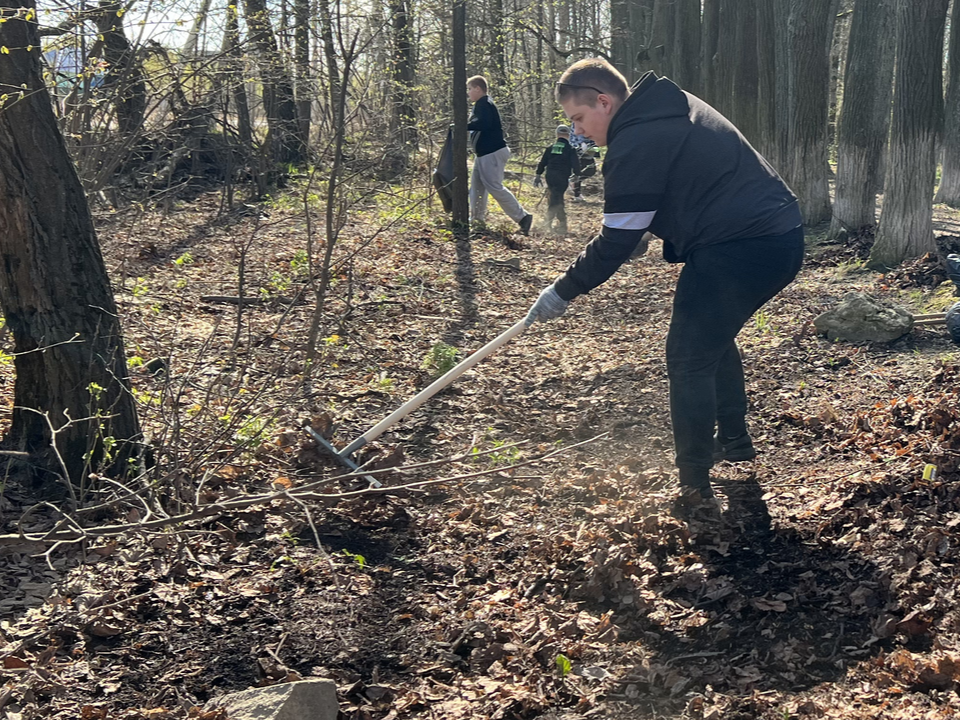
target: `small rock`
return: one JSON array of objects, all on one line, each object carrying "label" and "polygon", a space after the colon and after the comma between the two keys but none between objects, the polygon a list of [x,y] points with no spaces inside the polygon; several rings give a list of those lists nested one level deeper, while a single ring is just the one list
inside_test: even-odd
[{"label": "small rock", "polygon": [[260,688],[255,688],[217,698],[207,703],[204,710],[211,711],[222,708],[227,711],[230,720],[337,720],[339,709],[335,682],[324,679],[311,679],[302,681],[281,684]]},{"label": "small rock", "polygon": [[883,303],[865,293],[854,292],[845,295],[836,307],[823,313],[814,320],[814,325],[817,331],[833,341],[865,342],[863,341],[886,342],[894,340],[909,332],[913,326],[913,316],[901,307]]}]

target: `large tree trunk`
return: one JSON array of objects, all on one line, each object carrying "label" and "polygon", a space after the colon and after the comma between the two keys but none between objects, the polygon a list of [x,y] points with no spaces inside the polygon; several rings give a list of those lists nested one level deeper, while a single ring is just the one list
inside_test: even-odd
[{"label": "large tree trunk", "polygon": [[452,95],[451,99],[455,126],[453,152],[455,178],[453,186],[452,226],[458,231],[469,229],[469,211],[467,163],[467,106],[465,90],[467,77],[466,68],[466,0],[454,0],[452,18]]},{"label": "large tree trunk", "polygon": [[676,25],[674,49],[674,79],[683,88],[692,94],[699,95],[700,91],[700,54],[701,32],[701,7],[700,0],[677,0],[676,9]]},{"label": "large tree trunk", "polygon": [[395,54],[392,66],[393,76],[393,91],[394,95],[392,99],[393,119],[400,142],[406,147],[415,148],[417,144],[416,111],[414,100],[414,90],[416,83],[416,71],[412,38],[412,19],[410,10],[412,3],[408,0],[389,0],[392,19]]},{"label": "large tree trunk", "polygon": [[732,121],[735,114],[735,82],[736,60],[739,50],[736,43],[736,15],[735,6],[736,0],[722,0],[719,4],[717,49],[713,59],[714,87],[714,106],[725,116]]},{"label": "large tree trunk", "polygon": [[245,0],[246,19],[252,41],[257,52],[264,108],[268,129],[267,145],[274,161],[284,164],[301,162],[305,156],[305,149],[301,143],[292,80],[284,65],[269,18],[265,0]]},{"label": "large tree trunk", "polygon": [[[87,457],[98,458],[106,436],[122,442],[140,437],[135,405],[128,386],[126,362],[118,315],[84,193],[59,131],[48,94],[41,78],[40,45],[36,22],[26,22],[14,13],[0,27],[0,46],[14,48],[0,63],[0,87],[26,88],[21,97],[11,98],[0,111],[0,302],[15,342],[15,389],[12,440],[31,452],[42,454],[49,450],[52,439],[49,424],[56,429],[56,447],[71,482],[81,486],[89,469]],[[64,474],[52,452],[47,458],[47,469]],[[16,0],[15,5],[35,9],[34,0]]]},{"label": "large tree trunk", "polygon": [[101,0],[96,21],[99,37],[97,42],[91,52],[92,56],[102,57],[108,66],[104,86],[112,88],[119,130],[121,134],[128,135],[138,130],[143,122],[146,105],[146,86],[143,69],[140,61],[124,33],[122,5],[116,0]]},{"label": "large tree trunk", "polygon": [[703,0],[701,52],[700,58],[701,80],[701,97],[713,106],[717,108],[717,81],[715,60],[718,52],[720,15],[721,0]]},{"label": "large tree trunk", "polygon": [[955,0],[950,19],[950,30],[948,72],[948,81],[945,106],[941,180],[934,202],[949,204],[954,207],[960,207],[960,3]]},{"label": "large tree trunk", "polygon": [[294,34],[295,48],[294,52],[296,72],[296,110],[298,125],[298,135],[301,146],[305,149],[309,147],[312,116],[312,108],[315,92],[314,84],[311,79],[310,54],[310,17],[311,5],[310,0],[295,0],[294,7],[295,23]]},{"label": "large tree trunk", "polygon": [[649,51],[651,19],[653,8],[653,0],[611,0],[610,6],[611,18],[611,56],[613,64],[624,76],[631,85],[640,75],[638,67],[647,67],[648,63],[646,59]]},{"label": "large tree trunk", "polygon": [[765,0],[758,3],[757,24],[758,78],[758,133],[757,148],[766,159],[772,163],[775,167],[779,167],[780,159],[777,146],[778,124],[776,105],[778,78],[776,59],[776,37],[775,4]]},{"label": "large tree trunk", "polygon": [[735,14],[737,54],[735,58],[734,85],[734,106],[733,121],[746,138],[754,145],[758,143],[758,88],[759,80],[757,26],[757,0],[737,0]]},{"label": "large tree trunk", "polygon": [[674,77],[673,53],[676,19],[676,14],[674,4],[675,0],[655,0],[652,15],[652,22],[650,42],[647,49],[648,55],[647,69],[652,69],[660,76]]},{"label": "large tree trunk", "polygon": [[514,147],[522,144],[517,136],[516,105],[513,92],[510,86],[506,55],[503,0],[491,0],[490,8],[491,16],[491,21],[488,27],[489,34],[488,45],[493,63],[493,90],[501,117],[504,135],[508,143],[513,143]]},{"label": "large tree trunk", "polygon": [[892,71],[892,54],[884,49],[893,41],[893,0],[857,0],[851,24],[842,102],[838,120],[837,167],[834,204],[830,235],[835,238],[842,230],[856,232],[859,228],[876,224],[876,177],[886,142],[889,127]]},{"label": "large tree trunk", "polygon": [[791,6],[789,69],[794,97],[787,127],[788,148],[791,155],[786,165],[787,181],[797,196],[805,225],[814,225],[829,218],[831,210],[829,188],[828,143],[829,75],[830,71],[829,50],[835,17],[832,12],[833,0],[795,0]]},{"label": "large tree trunk", "polygon": [[937,138],[942,124],[943,101],[942,92],[942,56],[945,22],[949,0],[897,0],[896,76],[894,90],[891,143],[885,180],[883,206],[876,240],[869,259],[871,268],[894,267],[907,258],[918,256],[935,249],[932,225],[932,202],[935,179]]},{"label": "large tree trunk", "polygon": [[235,106],[237,117],[237,129],[238,135],[248,154],[253,155],[253,137],[251,120],[245,86],[243,67],[243,57],[239,32],[238,11],[232,0],[228,0],[228,5],[226,9],[225,28],[222,48],[224,73],[226,83]]}]

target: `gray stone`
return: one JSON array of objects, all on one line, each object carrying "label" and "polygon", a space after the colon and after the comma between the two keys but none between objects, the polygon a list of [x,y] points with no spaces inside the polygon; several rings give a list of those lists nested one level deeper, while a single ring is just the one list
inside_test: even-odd
[{"label": "gray stone", "polygon": [[814,320],[815,329],[832,341],[865,342],[863,341],[888,342],[896,339],[911,331],[914,322],[912,316],[906,309],[887,303],[883,303],[866,293],[852,292],[843,297],[836,307],[823,313]]},{"label": "gray stone", "polygon": [[221,708],[227,711],[229,720],[337,720],[339,709],[335,682],[324,679],[310,679],[238,692],[215,699],[207,703],[205,710],[213,710]]}]

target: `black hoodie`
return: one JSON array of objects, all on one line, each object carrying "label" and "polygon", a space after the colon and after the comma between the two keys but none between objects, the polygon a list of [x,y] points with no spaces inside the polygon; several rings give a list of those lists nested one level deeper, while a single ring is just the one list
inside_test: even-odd
[{"label": "black hoodie", "polygon": [[501,118],[496,107],[488,95],[484,95],[474,103],[467,127],[471,134],[471,144],[478,157],[495,152],[506,146],[502,128]]},{"label": "black hoodie", "polygon": [[647,72],[633,87],[630,94],[611,120],[607,135],[608,150],[602,168],[604,180],[604,228],[557,282],[557,292],[568,301],[591,290],[609,278],[630,255],[647,229],[664,240],[664,257],[670,262],[684,262],[696,248],[735,240],[780,235],[802,224],[796,198],[776,172],[725,117],[700,99],[684,91],[668,79]]}]

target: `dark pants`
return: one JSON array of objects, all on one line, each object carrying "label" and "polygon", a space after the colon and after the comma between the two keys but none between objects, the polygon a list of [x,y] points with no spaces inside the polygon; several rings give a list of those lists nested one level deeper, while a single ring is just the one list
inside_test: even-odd
[{"label": "dark pants", "polygon": [[559,232],[565,233],[567,229],[567,220],[564,203],[564,194],[567,188],[568,182],[564,181],[562,185],[548,183],[549,196],[545,224],[548,230],[552,229],[553,221],[557,220],[557,228]]},{"label": "dark pants", "polygon": [[715,425],[724,437],[736,437],[746,432],[747,403],[741,357],[734,339],[748,319],[797,275],[802,262],[804,248],[802,227],[780,236],[742,239],[695,249],[684,266],[677,284],[666,348],[667,366],[670,385],[670,404],[677,463],[681,484],[701,487],[708,482],[708,473],[713,464],[713,437]]}]

